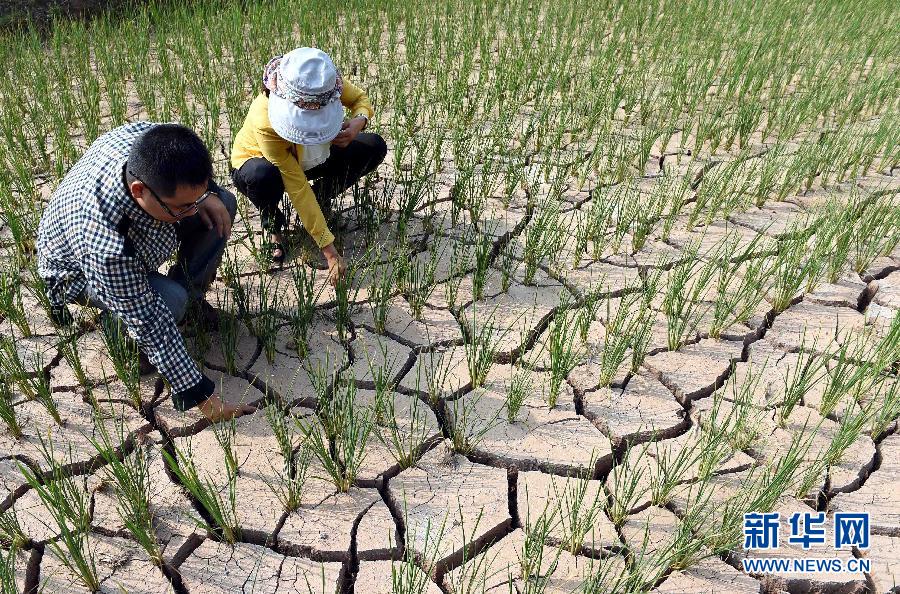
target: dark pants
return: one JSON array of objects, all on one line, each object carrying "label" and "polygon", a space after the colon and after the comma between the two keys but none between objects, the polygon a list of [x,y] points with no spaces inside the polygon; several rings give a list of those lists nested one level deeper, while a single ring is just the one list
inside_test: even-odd
[{"label": "dark pants", "polygon": [[[306,177],[313,182],[311,187],[326,216],[334,199],[364,176],[373,171],[385,158],[387,147],[382,137],[373,133],[360,133],[346,148],[332,146],[329,158],[323,163],[306,171]],[[232,178],[238,190],[249,198],[260,212],[262,227],[272,233],[281,233],[286,225],[286,218],[280,206],[285,189],[279,168],[264,158],[260,157],[247,160],[239,169],[232,172]]]}]

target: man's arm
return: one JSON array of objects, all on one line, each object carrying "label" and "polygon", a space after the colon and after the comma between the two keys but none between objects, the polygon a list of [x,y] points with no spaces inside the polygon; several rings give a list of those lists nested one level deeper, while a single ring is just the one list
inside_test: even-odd
[{"label": "man's arm", "polygon": [[114,254],[89,254],[82,260],[82,269],[88,282],[97,298],[114,314],[122,320],[128,332],[160,373],[170,384],[174,405],[179,410],[188,410],[211,396],[215,390],[215,384],[201,372],[187,351],[174,319],[163,301],[149,285],[143,264],[136,257]]}]

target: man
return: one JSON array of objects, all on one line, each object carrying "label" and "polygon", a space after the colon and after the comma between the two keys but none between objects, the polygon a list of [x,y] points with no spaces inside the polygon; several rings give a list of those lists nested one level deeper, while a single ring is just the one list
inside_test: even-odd
[{"label": "man", "polygon": [[[214,184],[210,154],[196,133],[180,125],[140,122],[121,126],[98,138],[59,184],[41,218],[37,242],[38,270],[46,283],[55,324],[72,323],[66,303],[93,305],[120,321],[139,348],[143,358],[169,382],[175,407],[183,411],[196,406],[208,420],[215,421],[254,411],[251,407],[226,405],[215,392],[215,384],[200,371],[188,353],[177,327],[190,304],[209,322],[216,312],[204,299],[222,257],[236,211],[235,196]],[[165,276],[156,271],[179,247],[177,260]]]}]

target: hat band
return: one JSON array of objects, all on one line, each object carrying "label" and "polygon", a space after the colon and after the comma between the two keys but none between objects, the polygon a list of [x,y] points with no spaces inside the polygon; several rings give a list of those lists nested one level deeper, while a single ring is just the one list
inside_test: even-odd
[{"label": "hat band", "polygon": [[266,65],[263,76],[263,84],[265,88],[292,103],[300,109],[309,110],[316,110],[321,108],[335,100],[340,98],[343,88],[343,82],[339,70],[336,76],[335,86],[330,90],[315,94],[307,93],[290,85],[280,71],[280,64],[283,56],[279,55],[270,60]]}]

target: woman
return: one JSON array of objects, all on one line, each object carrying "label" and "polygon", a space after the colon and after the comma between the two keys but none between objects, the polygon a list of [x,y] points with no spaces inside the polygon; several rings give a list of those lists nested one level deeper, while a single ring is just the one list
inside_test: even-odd
[{"label": "woman", "polygon": [[[333,199],[383,162],[387,150],[384,140],[378,134],[362,133],[374,113],[369,99],[361,89],[343,79],[329,56],[318,49],[303,47],[274,58],[266,65],[263,76],[263,91],[253,100],[243,126],[235,138],[231,156],[232,176],[236,186],[259,209],[263,228],[270,234],[268,246],[273,263],[282,264],[287,256],[283,234],[286,218],[280,208],[281,198],[286,191],[303,224],[325,256],[329,267],[329,278],[333,285],[345,273],[345,264],[334,245],[334,236],[329,230],[320,204],[329,209]],[[344,106],[352,113],[350,120],[344,120]]]}]

